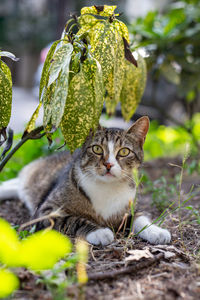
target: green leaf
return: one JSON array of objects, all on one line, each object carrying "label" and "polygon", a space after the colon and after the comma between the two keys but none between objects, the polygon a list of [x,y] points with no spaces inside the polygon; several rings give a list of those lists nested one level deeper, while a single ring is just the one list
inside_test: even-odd
[{"label": "green leaf", "polygon": [[10,82],[11,86],[12,84],[12,77],[11,72],[8,66],[2,61],[0,61],[0,67]]},{"label": "green leaf", "polygon": [[0,51],[0,57],[3,56],[3,57],[7,57],[13,60],[13,61],[17,61],[20,59],[18,58],[13,54],[11,52],[5,51]]},{"label": "green leaf", "polygon": [[67,68],[66,73],[70,72],[69,71],[69,64],[71,59],[71,55],[73,50],[73,47],[71,43],[68,43],[63,45],[58,49],[53,57],[53,62],[52,62],[50,67],[49,74],[48,86],[50,86],[58,77],[62,69],[64,72]]},{"label": "green leaf", "polygon": [[122,38],[118,31],[118,28],[114,28],[116,26],[107,22],[102,22],[98,23],[90,30],[89,35],[91,46],[91,51],[93,55],[99,62],[101,64],[104,84],[105,86],[105,97],[107,112],[112,114],[119,100],[122,86],[124,70],[124,46]]},{"label": "green leaf", "polygon": [[61,121],[64,111],[65,103],[67,98],[68,90],[69,66],[70,66],[71,56],[73,50],[73,46],[68,43],[60,47],[53,58],[54,60],[50,69],[49,74],[49,80],[48,87],[44,94],[43,100],[44,106],[44,126],[50,125],[56,128],[58,127]]},{"label": "green leaf", "polygon": [[77,148],[80,147],[85,140],[89,133],[90,129],[96,129],[100,115],[102,110],[103,102],[103,85],[101,71],[99,63],[91,57],[85,60],[81,66],[80,72],[75,75],[71,81],[69,87],[68,95],[65,107],[65,110],[61,124],[62,133],[69,148],[72,152]]},{"label": "green leaf", "polygon": [[12,85],[11,74],[9,69],[7,65],[2,62],[0,62],[0,108],[1,106],[0,113],[0,131],[3,127],[7,127],[8,124],[10,120],[12,103]]},{"label": "green leaf", "polygon": [[110,17],[113,16],[114,12],[114,11],[117,7],[118,6],[113,6],[104,5],[100,6],[96,6],[84,7],[81,9],[81,15],[86,14],[91,14],[98,15],[106,17]]},{"label": "green leaf", "polygon": [[42,102],[40,102],[34,112],[32,116],[25,129],[23,136],[27,133],[31,132],[34,128],[35,130],[35,124],[36,120],[38,117],[39,111],[42,105]]},{"label": "green leaf", "polygon": [[114,62],[113,70],[112,71],[109,75],[109,77],[106,83],[106,95],[105,99],[106,105],[106,109],[108,114],[113,114],[115,111],[116,106],[120,99],[120,96],[123,83],[125,67],[124,50],[124,45],[122,37],[116,30],[115,32],[116,42],[114,50],[115,51]]},{"label": "green leaf", "polygon": [[127,26],[121,21],[116,19],[117,20],[114,20],[113,24],[114,26],[122,37],[124,37],[128,43],[130,43],[129,34]]},{"label": "green leaf", "polygon": [[77,36],[80,36],[86,33],[94,26],[99,22],[102,22],[93,16],[91,15],[87,15],[87,14],[85,15],[81,15],[78,20],[79,20],[79,23],[81,27],[77,33]]},{"label": "green leaf", "polygon": [[61,40],[56,40],[52,45],[49,51],[48,52],[47,56],[45,60],[43,68],[40,83],[39,98],[40,100],[43,92],[44,87],[47,85],[49,69],[51,65],[51,61],[54,53],[57,46],[60,41]]},{"label": "green leaf", "polygon": [[19,260],[21,261],[21,264],[33,270],[43,270],[52,268],[57,261],[66,255],[71,251],[71,243],[69,239],[65,236],[54,230],[42,230],[30,236],[26,239],[21,242],[21,248]]},{"label": "green leaf", "polygon": [[15,230],[11,227],[9,223],[3,219],[0,218],[0,246],[1,244],[0,251],[0,262],[7,265],[8,266],[19,266],[18,255],[20,251],[20,244]]},{"label": "green leaf", "polygon": [[114,66],[115,50],[114,51],[116,44],[116,38],[114,29],[112,25],[106,22],[102,22],[96,24],[89,33],[89,35],[91,46],[91,50],[92,54],[98,61],[101,64],[104,83],[106,83],[108,79],[108,76],[112,70]]},{"label": "green leaf", "polygon": [[146,67],[145,60],[141,57],[143,56],[138,56],[138,61],[137,59],[138,67],[136,67],[132,64],[130,62],[126,61],[125,73],[124,78],[123,85],[120,98],[121,98],[121,106],[122,114],[125,120],[128,122],[134,113],[140,101],[144,91],[146,83]]},{"label": "green leaf", "polygon": [[19,281],[15,274],[14,274],[8,270],[4,269],[0,269],[0,298],[5,298],[9,296],[11,294],[17,289],[18,289],[19,285]]},{"label": "green leaf", "polygon": [[44,111],[43,118],[43,123],[45,129],[49,124],[51,119],[52,112],[51,99],[53,96],[55,92],[56,82],[55,82],[49,87],[44,89],[44,91],[42,99]]}]

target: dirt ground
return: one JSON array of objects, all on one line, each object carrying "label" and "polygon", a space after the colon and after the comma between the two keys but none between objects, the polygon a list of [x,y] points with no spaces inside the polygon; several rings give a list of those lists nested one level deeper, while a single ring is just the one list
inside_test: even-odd
[{"label": "dirt ground", "polygon": [[[169,212],[162,226],[168,228],[172,235],[172,240],[171,245],[165,246],[152,246],[148,243],[136,237],[127,239],[120,235],[116,236],[115,242],[104,248],[90,247],[90,255],[87,269],[89,280],[86,286],[82,288],[74,285],[69,288],[67,292],[69,299],[82,299],[109,300],[113,299],[122,300],[143,299],[148,300],[195,299],[200,299],[200,226],[191,210],[181,209],[173,212]],[[50,293],[43,284],[36,284],[36,276],[23,268],[17,271],[21,284],[20,290],[15,293],[12,299],[32,300],[33,299],[49,300],[53,299]],[[177,164],[181,164],[179,160],[165,159],[161,159],[149,163],[145,163],[143,167],[152,181],[159,178],[163,175],[169,180],[173,181],[180,169],[169,165],[168,162]],[[18,200],[10,200],[1,203],[0,216],[6,219],[13,224],[21,224],[29,219],[28,210]],[[194,184],[194,188],[192,192],[193,196],[187,205],[191,205],[194,209],[200,210],[200,176],[195,173],[191,175],[184,174],[183,180],[181,198],[183,202],[186,198],[190,196],[189,192],[192,185]],[[160,214],[157,208],[151,205],[152,200],[152,196],[151,192],[145,192],[145,183],[140,189],[140,193],[138,197],[139,209],[146,211],[151,214],[153,219],[157,218]],[[142,258],[138,260],[130,257],[130,250],[146,250],[150,252],[151,256],[147,258]],[[127,263],[127,257],[131,258]]]}]

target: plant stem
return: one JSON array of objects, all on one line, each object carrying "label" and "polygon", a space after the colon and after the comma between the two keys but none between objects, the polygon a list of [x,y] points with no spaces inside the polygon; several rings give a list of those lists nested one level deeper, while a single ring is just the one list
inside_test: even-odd
[{"label": "plant stem", "polygon": [[43,133],[41,134],[39,133],[43,130],[43,126],[40,126],[33,130],[29,133],[24,136],[15,146],[7,155],[1,162],[0,165],[0,173],[6,164],[14,154],[27,140],[32,139],[39,139],[45,135],[47,133]]}]

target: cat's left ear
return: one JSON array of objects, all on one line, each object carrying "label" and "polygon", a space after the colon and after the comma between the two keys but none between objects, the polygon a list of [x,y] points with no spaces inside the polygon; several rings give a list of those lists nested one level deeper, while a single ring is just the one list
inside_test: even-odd
[{"label": "cat's left ear", "polygon": [[103,128],[100,124],[99,122],[97,129],[99,131],[103,130]]},{"label": "cat's left ear", "polygon": [[141,146],[143,146],[146,136],[147,133],[149,128],[149,120],[148,116],[144,116],[140,118],[127,130],[127,133],[136,135],[140,140],[141,144]]}]

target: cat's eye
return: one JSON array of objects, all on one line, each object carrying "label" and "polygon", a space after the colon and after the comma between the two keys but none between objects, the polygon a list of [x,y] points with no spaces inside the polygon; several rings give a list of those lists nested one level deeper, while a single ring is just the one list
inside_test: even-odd
[{"label": "cat's eye", "polygon": [[128,148],[121,148],[118,152],[118,156],[125,157],[129,155],[130,151],[130,149]]},{"label": "cat's eye", "polygon": [[92,146],[92,149],[95,154],[99,155],[103,154],[103,150],[101,146],[97,145],[93,145],[95,146]]}]

